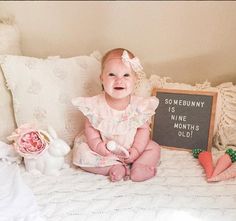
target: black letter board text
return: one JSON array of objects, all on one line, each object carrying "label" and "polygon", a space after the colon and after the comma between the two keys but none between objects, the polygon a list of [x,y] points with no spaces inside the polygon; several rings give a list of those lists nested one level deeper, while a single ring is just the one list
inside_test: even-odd
[{"label": "black letter board text", "polygon": [[176,90],[172,89],[155,89],[154,94],[159,100],[159,105],[153,118],[152,133],[152,138],[162,146],[173,148],[191,150],[194,148],[199,148],[210,151],[212,143],[212,137],[213,133],[216,104],[217,93],[214,92],[198,91]]}]

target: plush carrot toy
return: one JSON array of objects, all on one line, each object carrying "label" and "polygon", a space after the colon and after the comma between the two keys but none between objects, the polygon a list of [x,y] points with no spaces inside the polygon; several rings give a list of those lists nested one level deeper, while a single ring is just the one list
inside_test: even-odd
[{"label": "plush carrot toy", "polygon": [[215,168],[213,172],[212,177],[216,176],[232,165],[232,163],[236,161],[236,152],[232,149],[231,148],[226,150],[225,154],[222,155],[217,161]]},{"label": "plush carrot toy", "polygon": [[192,151],[194,158],[198,158],[199,163],[201,164],[206,174],[206,177],[209,178],[212,176],[214,170],[213,165],[212,155],[211,152],[206,151],[202,151],[204,150],[198,148],[194,148]]},{"label": "plush carrot toy", "polygon": [[210,182],[214,182],[226,180],[233,178],[235,178],[236,176],[236,163],[233,163],[232,165],[218,175],[217,175],[213,177],[213,176],[209,179],[206,181]]}]

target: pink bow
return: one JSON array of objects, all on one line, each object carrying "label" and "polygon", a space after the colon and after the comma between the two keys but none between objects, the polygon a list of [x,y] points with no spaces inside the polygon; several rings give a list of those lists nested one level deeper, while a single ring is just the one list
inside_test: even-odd
[{"label": "pink bow", "polygon": [[141,66],[140,60],[136,57],[135,57],[131,59],[129,56],[127,51],[125,50],[124,49],[122,56],[121,55],[122,59],[122,62],[127,65],[130,65],[133,70],[133,71],[137,72],[141,72],[143,69],[142,64]]}]

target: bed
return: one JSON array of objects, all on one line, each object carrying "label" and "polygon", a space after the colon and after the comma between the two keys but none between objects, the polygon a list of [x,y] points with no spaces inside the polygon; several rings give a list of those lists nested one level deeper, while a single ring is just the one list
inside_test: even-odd
[{"label": "bed", "polygon": [[[236,219],[236,179],[213,183],[206,183],[205,175],[202,168],[197,161],[189,152],[166,149],[162,149],[161,163],[156,177],[144,182],[136,183],[129,180],[113,183],[103,176],[87,173],[73,166],[62,170],[60,176],[33,175],[25,171],[24,166],[0,161],[0,221],[53,221],[128,220],[170,221],[174,220],[201,221],[232,221]],[[10,21],[1,19],[0,24],[0,33],[1,41],[5,47],[1,48],[0,54],[14,54],[19,56],[9,56],[0,58],[1,67],[0,72],[0,122],[4,122],[0,128],[0,141],[8,142],[6,137],[27,119],[33,119],[46,125],[50,124],[54,126],[61,138],[72,144],[74,137],[83,126],[82,119],[77,110],[72,109],[70,99],[76,96],[94,95],[100,90],[100,84],[94,84],[100,72],[99,54],[93,53],[89,56],[82,56],[64,59],[57,56],[45,59],[21,56],[20,39],[20,33],[14,23],[13,27]],[[164,88],[217,91],[219,96],[218,110],[216,114],[215,133],[216,138],[214,143],[219,150],[225,150],[228,146],[236,143],[235,134],[236,87],[229,82],[213,88],[208,81],[194,86],[185,84],[168,82],[168,78],[153,75],[143,81],[137,89],[139,95],[149,95],[153,86]],[[5,154],[0,147],[0,157]],[[25,87],[25,81],[29,82],[29,88]],[[42,101],[41,107],[37,105],[38,100]],[[22,211],[22,217],[18,216]],[[21,73],[19,78],[19,69]]]},{"label": "bed", "polygon": [[157,176],[150,180],[144,182],[136,183],[129,180],[113,183],[103,176],[88,173],[74,167],[62,170],[61,175],[56,177],[44,176],[33,176],[21,168],[21,173],[24,181],[30,187],[34,194],[42,215],[49,221],[102,220],[155,220],[162,221],[177,220],[200,221],[215,221],[219,220],[232,221],[236,219],[236,179],[213,183],[207,183],[205,179],[205,175],[197,160],[193,158],[190,152],[166,149],[162,149],[162,157]]}]

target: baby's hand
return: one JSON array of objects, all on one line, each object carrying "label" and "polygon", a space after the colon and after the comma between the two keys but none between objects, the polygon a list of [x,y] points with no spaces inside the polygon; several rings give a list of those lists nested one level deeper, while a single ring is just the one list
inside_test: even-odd
[{"label": "baby's hand", "polygon": [[130,148],[129,153],[129,157],[123,161],[128,164],[130,163],[132,163],[139,157],[139,153],[136,148]]},{"label": "baby's hand", "polygon": [[101,155],[105,157],[110,156],[114,155],[113,154],[112,152],[107,149],[105,144],[106,143],[102,142],[98,144],[98,150],[96,152]]},{"label": "baby's hand", "polygon": [[127,158],[129,157],[129,153],[128,150],[123,147],[119,145],[114,141],[110,140],[112,141],[108,141],[106,145],[107,149],[117,156],[117,157],[122,158],[122,159]]}]

